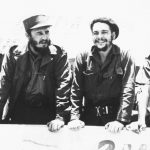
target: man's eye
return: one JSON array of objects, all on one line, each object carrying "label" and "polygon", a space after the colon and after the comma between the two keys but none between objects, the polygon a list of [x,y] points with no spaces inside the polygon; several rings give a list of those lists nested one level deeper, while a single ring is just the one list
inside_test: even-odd
[{"label": "man's eye", "polygon": [[37,32],[37,35],[42,35],[42,33],[41,32]]},{"label": "man's eye", "polygon": [[98,35],[100,33],[96,32],[93,32],[94,35]]},{"label": "man's eye", "polygon": [[48,35],[49,33],[49,31],[47,31],[44,33]]},{"label": "man's eye", "polygon": [[102,31],[101,34],[108,34],[108,32],[106,31]]}]

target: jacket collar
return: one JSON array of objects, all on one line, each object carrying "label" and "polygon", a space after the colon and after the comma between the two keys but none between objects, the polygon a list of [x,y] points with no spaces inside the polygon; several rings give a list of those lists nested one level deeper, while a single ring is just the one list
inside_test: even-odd
[{"label": "jacket collar", "polygon": [[57,55],[57,50],[56,46],[52,45],[49,46],[50,54],[54,55]]},{"label": "jacket collar", "polygon": [[53,61],[54,57],[53,59],[53,56],[57,55],[57,49],[54,45],[50,45],[49,47],[49,51],[50,50],[48,54],[43,57],[42,60],[41,67],[42,67],[49,63],[49,62]]},{"label": "jacket collar", "polygon": [[[113,44],[110,52],[111,52],[112,55],[116,55],[120,54],[120,49],[117,45]],[[92,56],[98,52],[97,49],[97,48],[94,44],[91,48],[91,50],[89,56],[94,57]]]}]

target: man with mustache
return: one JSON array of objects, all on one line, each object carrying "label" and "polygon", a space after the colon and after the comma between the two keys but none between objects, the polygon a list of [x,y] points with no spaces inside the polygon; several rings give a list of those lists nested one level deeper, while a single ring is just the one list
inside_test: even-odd
[{"label": "man with mustache", "polygon": [[100,18],[93,20],[90,26],[92,32],[93,40],[94,44],[89,51],[86,51],[78,55],[75,62],[72,87],[71,88],[71,101],[72,105],[71,116],[71,120],[68,124],[71,129],[78,129],[87,125],[97,125],[104,126],[108,131],[116,133],[123,129],[125,125],[129,123],[131,118],[131,114],[133,105],[134,90],[135,70],[135,65],[128,52],[121,50],[117,45],[113,44],[113,40],[117,38],[119,34],[119,28],[117,24],[111,19],[107,18]]},{"label": "man with mustache", "polygon": [[29,40],[27,46],[21,49],[18,45],[15,45],[10,48],[9,53],[5,55],[3,61],[1,74],[0,105],[0,114],[2,118],[3,109],[6,102],[5,113],[3,116],[3,121],[10,121],[11,123],[32,124],[47,124],[49,131],[56,131],[63,127],[67,120],[66,120],[69,113],[69,106],[70,84],[70,79],[71,75],[66,52],[58,46],[51,43],[50,38],[50,29],[51,25],[49,22],[49,17],[44,15],[38,15],[25,19],[23,22],[28,40]]}]

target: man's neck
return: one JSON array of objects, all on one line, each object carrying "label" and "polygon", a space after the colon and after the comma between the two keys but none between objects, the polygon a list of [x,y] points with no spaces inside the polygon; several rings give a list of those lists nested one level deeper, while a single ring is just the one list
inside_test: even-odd
[{"label": "man's neck", "polygon": [[107,49],[106,51],[99,51],[99,53],[102,63],[104,63],[112,47],[112,45],[110,45]]}]

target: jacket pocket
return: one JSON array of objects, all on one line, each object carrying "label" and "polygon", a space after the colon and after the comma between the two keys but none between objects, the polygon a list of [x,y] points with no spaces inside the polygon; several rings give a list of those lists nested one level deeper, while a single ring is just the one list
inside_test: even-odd
[{"label": "jacket pocket", "polygon": [[84,89],[86,92],[89,91],[94,91],[94,90],[96,87],[98,80],[98,74],[95,72],[93,72],[88,70],[83,72],[84,78]]},{"label": "jacket pocket", "polygon": [[107,72],[103,74],[103,81],[101,86],[103,87],[101,91],[101,92],[106,94],[104,94],[105,96],[106,97],[113,98],[120,97],[120,96],[122,89],[122,85],[123,71],[121,67],[119,67],[119,68],[112,72]]}]

